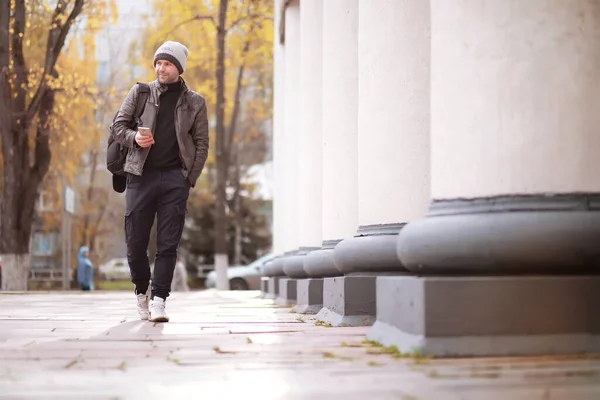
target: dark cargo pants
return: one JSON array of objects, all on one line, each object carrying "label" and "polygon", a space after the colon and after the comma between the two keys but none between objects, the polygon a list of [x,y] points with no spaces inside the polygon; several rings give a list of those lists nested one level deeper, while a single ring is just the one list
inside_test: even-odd
[{"label": "dark cargo pants", "polygon": [[184,225],[188,199],[191,186],[188,180],[184,177],[181,169],[173,169],[164,171],[147,171],[141,176],[129,175],[127,180],[126,199],[126,208],[124,222],[127,250],[127,256],[131,274],[131,279],[135,286],[137,293],[145,293],[148,287],[151,275],[147,250],[151,231],[156,215],[157,221],[157,252],[154,267],[154,276],[152,282],[152,298],[156,296],[166,299],[169,295],[172,280],[177,257],[177,252]]}]

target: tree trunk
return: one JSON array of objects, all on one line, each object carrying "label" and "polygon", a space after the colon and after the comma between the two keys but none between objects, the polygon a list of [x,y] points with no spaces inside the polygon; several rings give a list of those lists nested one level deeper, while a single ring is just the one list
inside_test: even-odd
[{"label": "tree trunk", "polygon": [[234,211],[235,231],[234,254],[234,264],[238,265],[242,265],[242,225],[243,219],[241,213],[242,208],[241,205],[241,178],[240,145],[240,141],[236,142],[235,169],[235,175],[234,173],[235,180],[234,185],[235,189],[234,194]]},{"label": "tree trunk", "polygon": [[234,101],[234,105],[229,126],[229,134],[227,140],[226,149],[227,159],[229,163],[234,165],[234,175],[233,177],[234,195],[233,201],[235,234],[234,239],[234,265],[242,265],[242,246],[241,248],[242,239],[240,211],[240,199],[241,175],[240,170],[241,166],[240,151],[240,140],[234,140],[237,133],[237,124],[243,90],[243,79],[246,61],[245,56],[249,50],[250,40],[248,37],[242,52],[243,61],[238,70],[236,84],[235,96]]},{"label": "tree trunk", "polygon": [[4,140],[13,145],[12,151],[8,148],[7,143],[3,141],[4,173],[4,184],[0,209],[3,219],[0,229],[0,255],[3,261],[3,269],[2,290],[27,290],[27,284],[30,265],[29,247],[35,209],[35,205],[43,179],[48,170],[51,159],[48,124],[49,115],[54,106],[54,92],[46,91],[41,99],[40,108],[40,116],[36,134],[35,161],[33,166],[29,166],[29,147],[27,141],[17,140],[10,140],[12,136],[27,137],[26,132],[0,131]]},{"label": "tree trunk", "polygon": [[93,229],[91,229],[89,239],[89,247],[90,253],[93,253],[95,250],[96,237],[100,235],[100,230],[102,221],[106,213],[108,203],[109,199],[107,194],[105,197],[105,201],[99,206],[98,215],[97,219],[94,225]]},{"label": "tree trunk", "polygon": [[[26,290],[29,270],[29,247],[36,201],[41,184],[48,170],[51,156],[49,144],[49,116],[54,107],[54,94],[46,84],[47,73],[57,77],[55,66],[63,47],[71,26],[83,9],[84,0],[75,0],[70,14],[66,16],[68,1],[58,0],[49,28],[44,65],[44,73],[31,101],[27,104],[29,76],[23,49],[26,25],[26,8],[24,0],[14,0],[14,7],[11,11],[11,0],[0,0],[0,132],[3,160],[3,183],[0,201],[0,256],[3,262],[2,290]],[[30,147],[28,131],[36,115],[39,115],[33,151]],[[8,30],[12,21],[12,30]]]},{"label": "tree trunk", "polygon": [[[237,121],[240,109],[243,76],[245,67],[245,59],[238,71],[234,103],[230,125],[230,130],[227,147],[228,161],[233,155],[234,172],[233,181],[234,191],[234,196],[233,200],[235,233],[234,242],[234,265],[242,265],[242,231],[241,226],[242,224],[240,198],[241,182],[241,173],[240,140],[235,140],[237,125]],[[247,40],[243,53],[246,54],[249,48],[249,42]]]},{"label": "tree trunk", "polygon": [[28,252],[24,254],[2,254],[2,284],[1,291],[27,291],[28,287],[28,278],[30,262],[30,256]]},{"label": "tree trunk", "polygon": [[[25,89],[27,82],[27,74],[24,62],[22,33],[25,27],[25,6],[23,1],[16,1],[13,16],[13,36],[2,36],[0,62],[10,62],[12,52],[12,71],[7,64],[0,65],[2,72],[0,79],[2,98],[0,105],[2,120],[0,127],[0,134],[2,138],[3,164],[3,187],[0,214],[2,221],[0,228],[0,255],[3,261],[3,269],[2,290],[11,290],[22,291],[27,290],[27,281],[29,270],[29,247],[35,201],[37,190],[36,176],[30,169],[30,154],[27,133],[29,122],[23,116],[25,109]],[[10,73],[15,81],[11,86],[9,79]],[[6,4],[2,4],[1,14],[5,11]],[[2,16],[2,25],[6,23],[5,16]],[[11,52],[8,52],[10,39],[11,41]]]},{"label": "tree trunk", "polygon": [[226,188],[228,163],[227,154],[225,150],[226,141],[224,121],[225,91],[225,57],[226,17],[228,4],[228,0],[220,0],[219,9],[219,14],[217,30],[217,61],[216,72],[217,90],[216,113],[216,157],[217,173],[215,219],[215,269],[217,274],[216,285],[217,289],[222,290],[229,290],[229,284],[227,276],[228,262],[228,244],[226,227],[227,225],[226,204]]},{"label": "tree trunk", "polygon": [[[96,172],[96,167],[98,152],[93,148],[90,152],[90,162],[88,166],[90,169],[90,174],[86,197],[86,205],[89,205],[92,201],[93,196],[94,192],[94,187]],[[86,212],[83,219],[83,233],[81,245],[86,245],[90,247],[90,254],[92,251],[91,232],[90,223],[92,216],[89,211],[89,207],[86,207]]]}]

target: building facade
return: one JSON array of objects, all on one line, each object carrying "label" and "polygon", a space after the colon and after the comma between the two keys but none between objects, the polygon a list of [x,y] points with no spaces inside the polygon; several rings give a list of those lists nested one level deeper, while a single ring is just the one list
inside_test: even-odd
[{"label": "building facade", "polygon": [[274,250],[282,256],[265,266],[264,294],[336,326],[373,325],[367,336],[405,352],[415,350],[434,355],[488,355],[584,352],[600,350],[600,179],[596,173],[600,168],[600,0],[495,0],[440,0],[418,1],[378,0],[276,0],[274,146]]}]

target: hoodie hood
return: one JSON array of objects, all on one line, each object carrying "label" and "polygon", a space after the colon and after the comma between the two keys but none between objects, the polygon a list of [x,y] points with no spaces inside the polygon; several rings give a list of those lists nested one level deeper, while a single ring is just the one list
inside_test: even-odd
[{"label": "hoodie hood", "polygon": [[89,248],[86,246],[82,246],[81,248],[80,246],[79,255],[80,257],[85,256],[83,255],[89,251]]}]

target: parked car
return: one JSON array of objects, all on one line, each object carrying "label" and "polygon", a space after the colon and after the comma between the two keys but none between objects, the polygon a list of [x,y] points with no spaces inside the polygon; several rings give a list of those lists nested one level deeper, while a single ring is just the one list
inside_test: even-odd
[{"label": "parked car", "polygon": [[[240,266],[230,266],[227,271],[227,274],[229,281],[230,290],[260,290],[260,282],[262,275],[261,270],[261,266],[275,257],[275,254],[270,253],[257,259],[248,265]],[[214,270],[208,273],[205,283],[205,287],[210,288],[214,288],[216,285],[216,271]]]},{"label": "parked car", "polygon": [[110,280],[119,280],[130,279],[130,271],[127,259],[125,258],[115,258],[99,266],[99,271],[101,279]]}]

